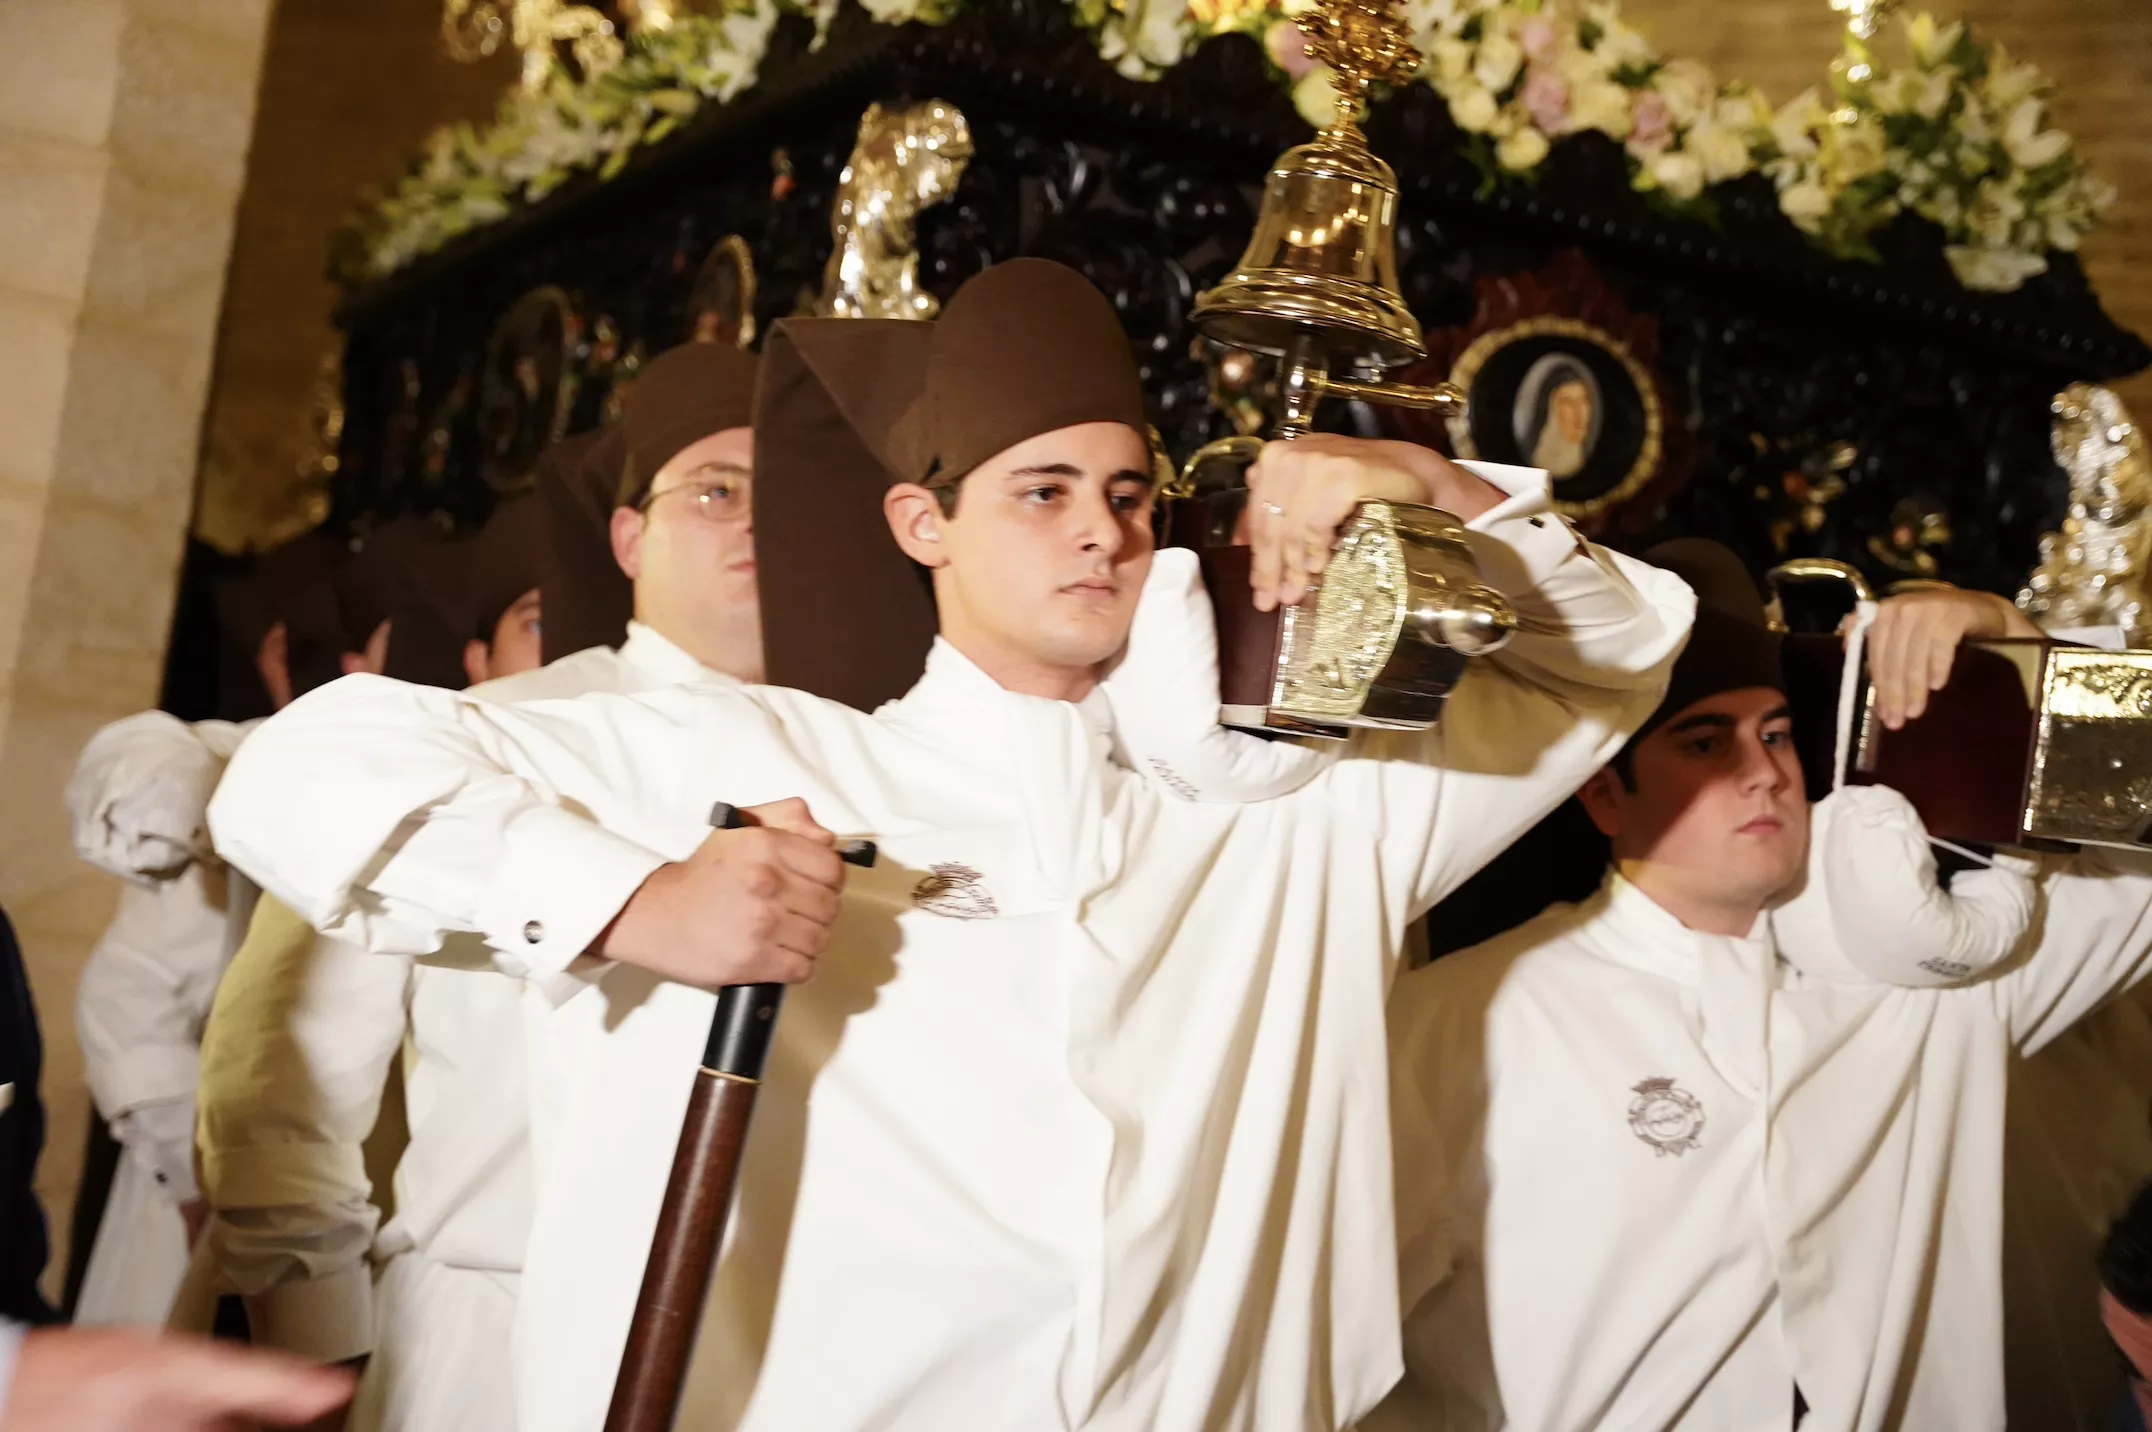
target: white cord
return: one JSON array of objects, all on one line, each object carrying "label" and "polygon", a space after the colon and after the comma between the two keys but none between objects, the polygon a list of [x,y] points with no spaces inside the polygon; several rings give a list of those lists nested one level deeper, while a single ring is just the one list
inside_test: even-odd
[{"label": "white cord", "polygon": [[1853,746],[1858,692],[1860,688],[1866,636],[1876,617],[1878,606],[1874,601],[1858,601],[1854,609],[1851,623],[1845,634],[1845,658],[1842,671],[1838,705],[1832,787],[1834,792],[1845,785]]}]

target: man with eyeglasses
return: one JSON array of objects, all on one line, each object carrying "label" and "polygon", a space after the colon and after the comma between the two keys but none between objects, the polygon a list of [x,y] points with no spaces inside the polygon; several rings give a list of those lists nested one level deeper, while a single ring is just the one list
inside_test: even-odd
[{"label": "man with eyeglasses", "polygon": [[611,547],[619,566],[636,585],[629,645],[636,645],[640,630],[663,639],[710,669],[750,682],[762,680],[763,665],[750,506],[753,477],[753,446],[750,418],[752,359],[730,348],[693,343],[662,355],[640,374],[625,403],[624,424],[628,454],[610,525]]},{"label": "man with eyeglasses", "polygon": [[[216,1210],[210,1254],[244,1286],[257,1340],[326,1360],[369,1359],[346,1429],[455,1427],[473,1432],[507,1432],[516,1425],[506,1361],[536,1181],[543,1177],[544,1133],[531,1129],[532,1079],[559,1062],[528,1042],[525,1001],[545,999],[493,974],[484,953],[450,947],[430,961],[384,960],[314,932],[270,899],[218,1000],[205,1048],[200,1138],[206,1190]],[[470,630],[490,635],[465,654],[474,696],[501,702],[760,679],[762,668],[748,506],[756,359],[732,349],[696,344],[661,355],[636,381],[619,430],[568,440],[540,461],[536,496],[496,514],[472,559]],[[398,1056],[403,1057],[410,1140],[395,1168],[395,1216],[382,1227],[361,1155]],[[632,584],[634,618],[617,647],[599,642],[539,667],[537,642],[502,640],[518,603],[536,597],[547,628],[594,635],[618,620],[620,584]]]}]

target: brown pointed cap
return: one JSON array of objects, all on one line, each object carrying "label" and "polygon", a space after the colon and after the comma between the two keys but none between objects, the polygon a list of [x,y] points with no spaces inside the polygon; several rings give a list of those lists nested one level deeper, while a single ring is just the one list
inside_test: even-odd
[{"label": "brown pointed cap", "polygon": [[1729,691],[1761,687],[1784,690],[1779,635],[1770,630],[1762,596],[1742,560],[1726,546],[1705,539],[1683,538],[1660,544],[1642,553],[1642,559],[1680,577],[1697,595],[1696,619],[1687,645],[1676,660],[1665,699],[1632,739],[1639,739],[1698,701]]},{"label": "brown pointed cap", "polygon": [[661,354],[637,374],[624,399],[622,419],[629,455],[623,482],[614,495],[617,505],[634,506],[648,493],[653,476],[679,451],[715,433],[751,425],[759,360],[755,356],[723,343],[688,343]]},{"label": "brown pointed cap", "polygon": [[920,675],[937,627],[929,576],[897,548],[881,510],[881,493],[895,481],[951,483],[1000,453],[1042,433],[1093,422],[1120,422],[1143,434],[1148,425],[1133,353],[1110,304],[1087,279],[1058,263],[1021,258],[986,270],[959,289],[938,321],[798,319],[777,323],[765,347],[755,424],[755,540],[767,679],[869,710],[907,691]]},{"label": "brown pointed cap", "polygon": [[218,623],[232,644],[247,655],[250,664],[271,627],[286,618],[284,609],[297,591],[319,580],[349,556],[349,546],[326,531],[318,528],[259,555],[245,572],[220,578],[214,588]]},{"label": "brown pointed cap", "polygon": [[1120,422],[1143,434],[1148,426],[1140,380],[1129,342],[1109,301],[1074,269],[1041,259],[1017,259],[991,267],[961,286],[935,324],[923,393],[890,435],[887,456],[900,481],[955,480],[1001,452],[1042,433],[1093,422]]},{"label": "brown pointed cap", "polygon": [[908,690],[922,672],[937,627],[928,576],[895,545],[882,512],[881,495],[897,478],[885,459],[886,437],[923,390],[933,327],[904,320],[798,319],[776,323],[767,341],[755,424],[754,526],[766,680],[870,710]]},{"label": "brown pointed cap", "polygon": [[548,538],[545,506],[533,495],[509,499],[495,510],[470,546],[467,598],[461,613],[464,637],[491,643],[502,615],[528,592],[541,586],[545,573]]},{"label": "brown pointed cap", "polygon": [[475,539],[424,541],[403,555],[404,571],[390,609],[391,628],[383,674],[398,680],[459,691],[469,684],[463,658],[470,622],[470,599],[477,543]]},{"label": "brown pointed cap", "polygon": [[547,450],[536,463],[532,501],[541,507],[544,534],[542,566],[542,654],[547,663],[593,646],[620,646],[633,612],[633,585],[613,556],[609,525],[628,456],[624,433],[616,426],[569,436]]},{"label": "brown pointed cap", "polygon": [[350,644],[345,650],[360,651],[382,621],[391,620],[397,607],[410,599],[414,557],[422,550],[449,540],[446,530],[431,519],[403,515],[365,534],[352,558],[339,566],[334,573],[334,593],[345,638]]}]

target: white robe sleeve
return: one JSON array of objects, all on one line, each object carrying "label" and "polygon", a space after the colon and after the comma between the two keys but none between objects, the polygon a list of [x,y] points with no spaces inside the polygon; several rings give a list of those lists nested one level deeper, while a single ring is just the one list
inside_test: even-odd
[{"label": "white robe sleeve", "polygon": [[1991,869],[1964,872],[1946,890],[1924,824],[1905,795],[1884,786],[1846,786],[1812,806],[1807,869],[1800,888],[1771,910],[1769,917],[1779,957],[1806,974],[1836,982],[1876,982],[1911,987],[1938,987],[1960,983],[1994,968],[2021,947],[2037,904],[2036,861],[2006,852],[1997,854]]},{"label": "white robe sleeve", "polygon": [[187,723],[160,711],[149,711],[111,723],[94,734],[81,753],[65,792],[74,845],[82,859],[129,880],[167,879],[210,851],[205,818],[206,805],[227,761],[250,727],[226,722]]},{"label": "white robe sleeve", "polygon": [[656,867],[691,852],[703,837],[728,717],[760,718],[759,706],[717,687],[678,688],[641,697],[606,693],[512,707],[377,677],[355,675],[317,689],[262,725],[234,759],[209,809],[218,852],[320,930],[375,953],[428,955],[450,931],[477,931],[510,973],[556,977],[579,957]]},{"label": "white robe sleeve", "polygon": [[1436,903],[1570,795],[1612,758],[1657,706],[1694,617],[1694,596],[1674,575],[1588,543],[1563,521],[1522,493],[1468,525],[1483,577],[1513,602],[1519,619],[1514,636],[1501,651],[1475,661],[1451,695],[1438,725],[1427,733],[1369,733],[1326,779],[1333,799],[1376,823],[1387,877],[1415,917]]},{"label": "white robe sleeve", "polygon": [[112,921],[84,966],[76,1000],[76,1026],[92,1096],[120,1142],[136,1150],[174,1201],[192,1197],[191,1114],[199,1067],[199,1041],[224,961],[227,932],[222,868],[194,866],[162,885],[125,887]]},{"label": "white robe sleeve", "polygon": [[361,1148],[378,1118],[386,1083],[404,1036],[410,962],[380,958],[316,935],[288,911],[266,900],[219,990],[204,1041],[197,1133],[204,1196],[213,1212],[203,1238],[219,1286],[244,1298],[255,1342],[321,1360],[341,1360],[369,1352],[372,1338],[370,1249],[379,1218]]},{"label": "white robe sleeve", "polygon": [[2073,856],[2049,862],[2040,882],[2040,905],[2023,951],[2000,976],[1979,986],[1994,1000],[2022,1054],[2033,1053],[2152,971],[2152,854],[2089,846]]}]

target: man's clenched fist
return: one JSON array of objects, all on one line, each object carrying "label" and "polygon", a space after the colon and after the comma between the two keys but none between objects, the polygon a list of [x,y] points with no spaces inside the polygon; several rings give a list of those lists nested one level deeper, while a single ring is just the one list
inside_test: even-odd
[{"label": "man's clenched fist", "polygon": [[736,984],[805,982],[827,947],[845,879],[834,835],[814,822],[804,802],[796,799],[743,809],[748,828],[713,832],[691,857],[658,868],[634,894],[592,948],[594,955],[641,966],[674,981],[710,988]]}]

